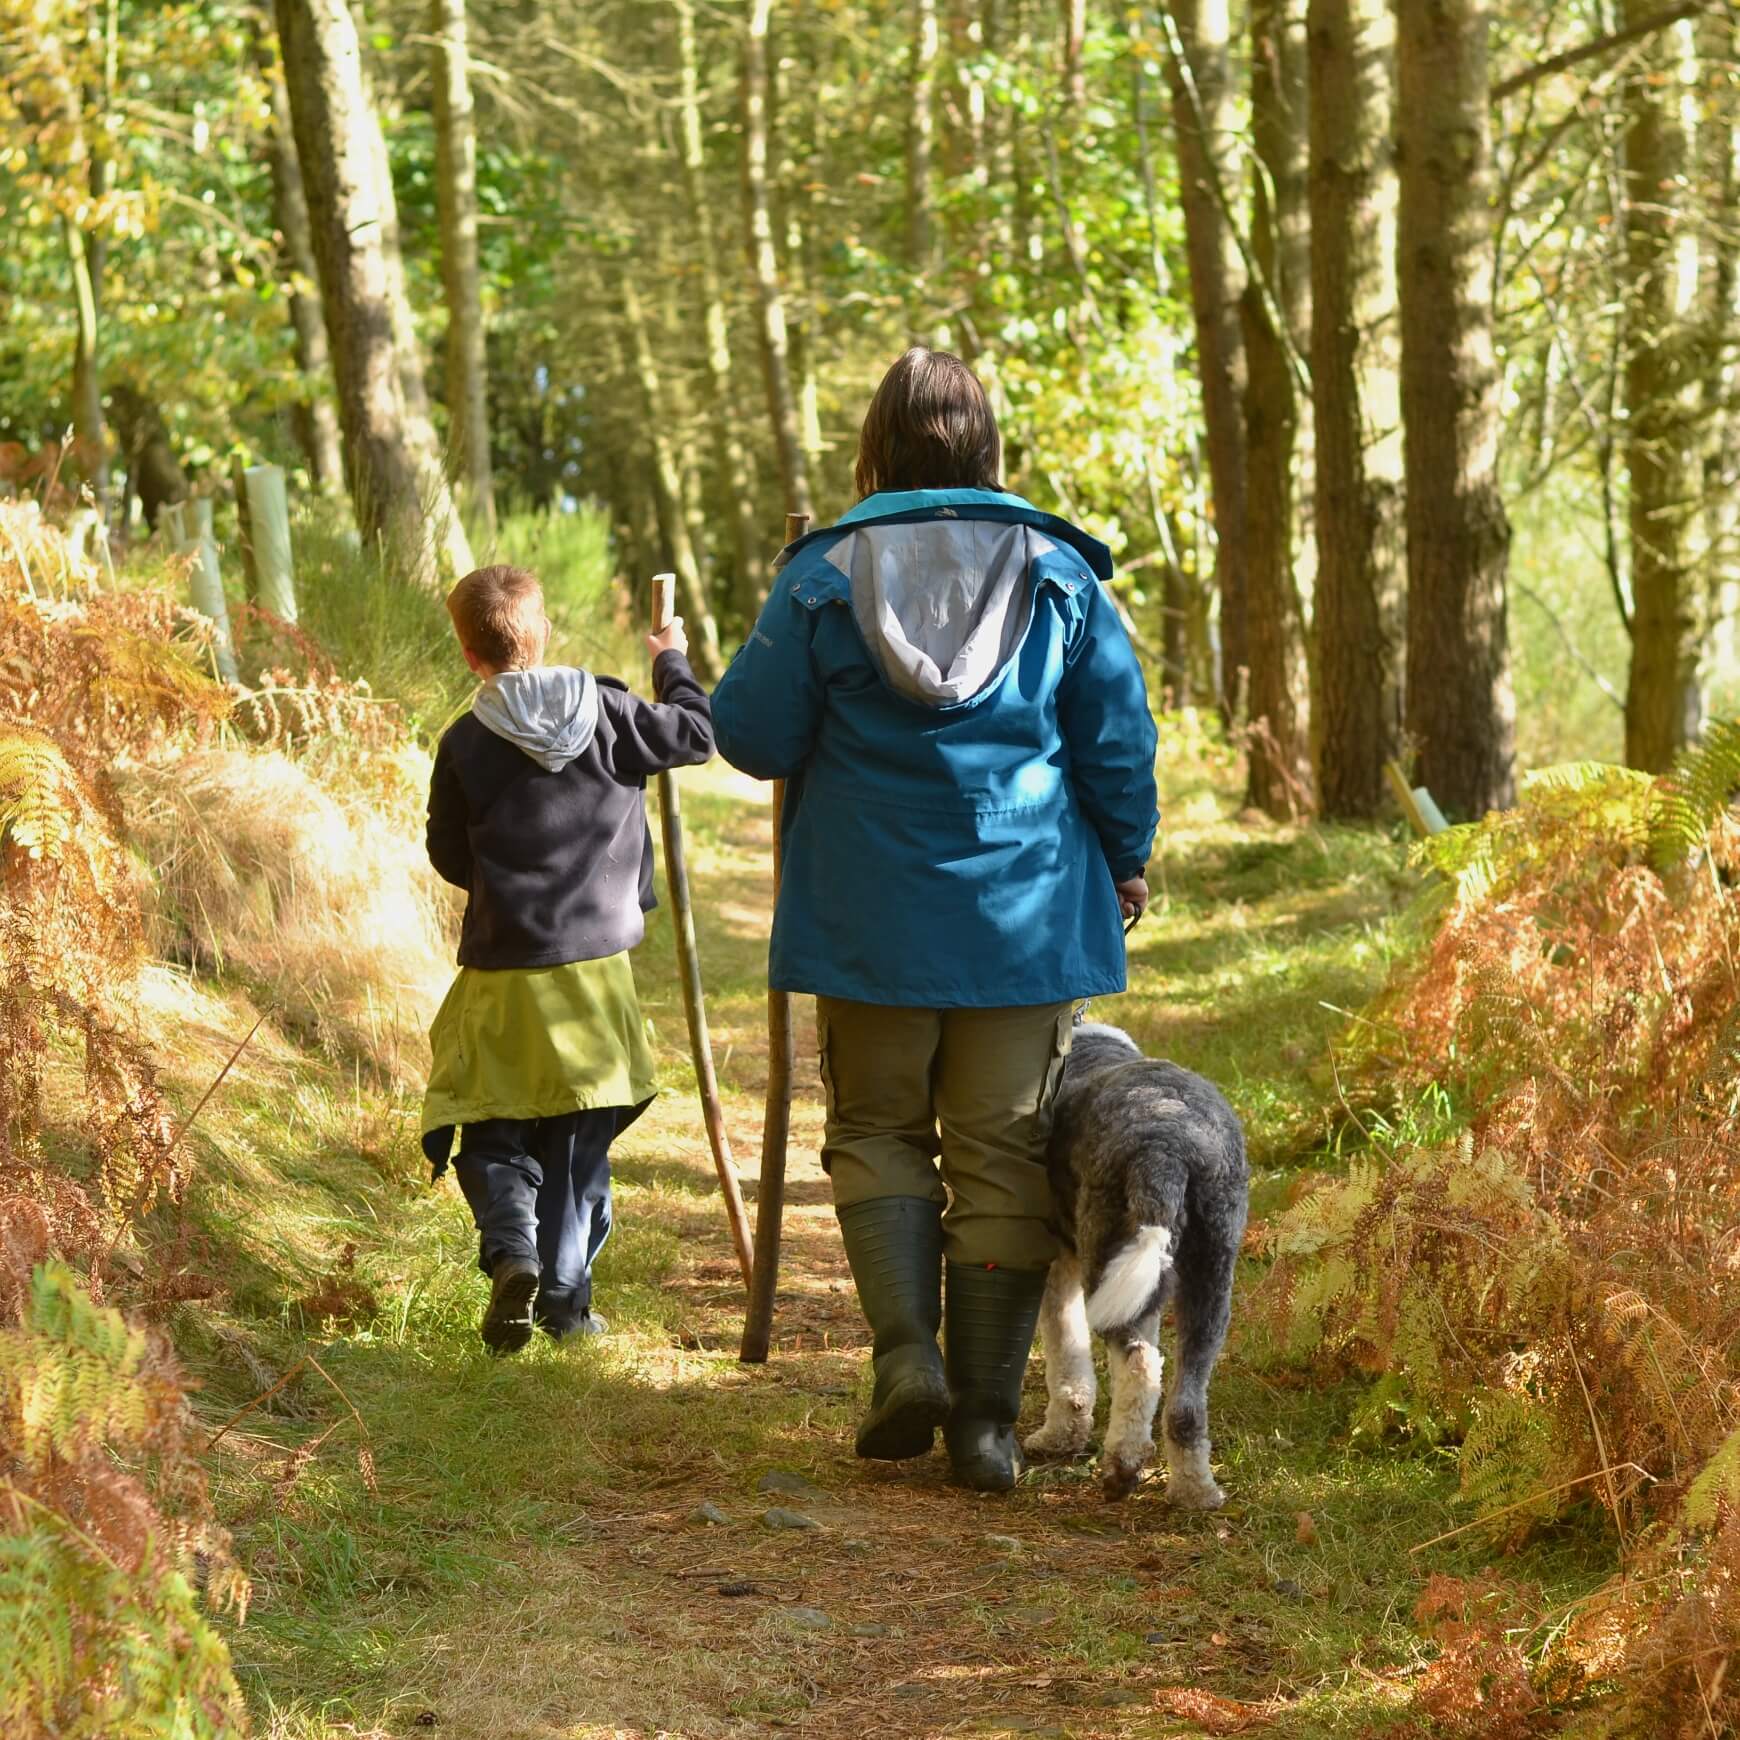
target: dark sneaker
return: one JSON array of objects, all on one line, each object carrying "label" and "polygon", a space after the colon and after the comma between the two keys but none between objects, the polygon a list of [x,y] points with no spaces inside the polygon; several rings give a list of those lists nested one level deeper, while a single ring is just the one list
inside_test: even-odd
[{"label": "dark sneaker", "polygon": [[540,1268],[535,1262],[522,1258],[503,1258],[492,1271],[492,1293],[480,1329],[481,1338],[495,1355],[517,1353],[529,1343],[533,1327],[532,1303],[540,1277]]},{"label": "dark sneaker", "polygon": [[540,1325],[553,1341],[560,1342],[591,1336],[603,1336],[609,1333],[609,1324],[603,1317],[587,1308],[574,1320],[559,1327],[554,1326],[547,1320]]}]

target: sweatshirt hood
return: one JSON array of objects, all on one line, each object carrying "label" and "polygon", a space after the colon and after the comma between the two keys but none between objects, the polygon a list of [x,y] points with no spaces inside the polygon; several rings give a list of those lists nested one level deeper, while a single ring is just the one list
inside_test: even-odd
[{"label": "sweatshirt hood", "polygon": [[1035,560],[1058,546],[1033,524],[950,515],[920,521],[842,524],[845,535],[827,549],[827,560],[849,577],[853,611],[865,640],[888,686],[908,699],[934,708],[968,701],[992,687],[1020,649],[1032,620],[1033,592],[1030,571]]},{"label": "sweatshirt hood", "polygon": [[548,771],[558,772],[582,755],[595,736],[598,714],[597,684],[591,672],[579,668],[557,666],[505,671],[486,679],[473,701],[472,713],[492,733],[515,745]]}]

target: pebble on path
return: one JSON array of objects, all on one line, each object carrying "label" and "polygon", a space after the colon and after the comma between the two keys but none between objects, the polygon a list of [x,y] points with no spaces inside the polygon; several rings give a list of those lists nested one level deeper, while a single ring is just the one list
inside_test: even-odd
[{"label": "pebble on path", "polygon": [[728,1523],[730,1519],[719,1507],[709,1501],[703,1501],[691,1511],[688,1520],[696,1524],[709,1525],[719,1525]]},{"label": "pebble on path", "polygon": [[798,1605],[780,1609],[777,1616],[781,1624],[793,1629],[815,1631],[832,1630],[833,1623],[830,1617],[819,1608]]},{"label": "pebble on path", "polygon": [[775,1506],[768,1509],[762,1514],[761,1522],[768,1528],[778,1530],[817,1530],[820,1526],[815,1519],[801,1512]]}]

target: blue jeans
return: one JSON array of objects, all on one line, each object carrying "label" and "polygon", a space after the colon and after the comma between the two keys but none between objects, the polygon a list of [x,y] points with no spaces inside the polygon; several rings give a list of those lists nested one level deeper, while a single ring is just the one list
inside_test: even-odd
[{"label": "blue jeans", "polygon": [[603,1108],[529,1120],[492,1119],[462,1126],[455,1171],[480,1236],[479,1266],[487,1276],[504,1257],[537,1261],[542,1272],[533,1312],[539,1325],[557,1337],[574,1329],[591,1304],[591,1270],[612,1226],[608,1149],[624,1119],[618,1108]]}]

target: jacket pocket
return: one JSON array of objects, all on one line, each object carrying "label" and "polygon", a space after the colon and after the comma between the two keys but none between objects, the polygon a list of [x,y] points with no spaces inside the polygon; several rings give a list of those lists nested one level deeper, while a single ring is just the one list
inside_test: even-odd
[{"label": "jacket pocket", "polygon": [[1038,1110],[1043,1134],[1048,1138],[1056,1101],[1061,1088],[1065,1068],[1072,1043],[1076,1000],[1063,1005],[1056,1018],[1052,1058],[1048,1066]]}]

